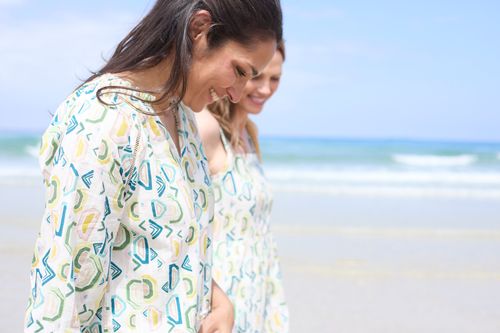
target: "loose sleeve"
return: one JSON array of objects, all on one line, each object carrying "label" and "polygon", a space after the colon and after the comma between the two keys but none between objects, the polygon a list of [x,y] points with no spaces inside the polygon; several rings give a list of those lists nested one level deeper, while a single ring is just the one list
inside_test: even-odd
[{"label": "loose sleeve", "polygon": [[26,316],[25,332],[80,332],[91,328],[91,324],[103,315],[103,301],[108,285],[113,242],[123,215],[126,179],[126,153],[130,151],[131,133],[130,116],[120,113],[119,109],[106,107],[96,102],[86,102],[70,110],[63,109],[72,116],[65,115],[65,124],[59,124],[57,114],[42,140],[40,161],[44,168],[43,172],[46,189],[46,205],[40,233],[36,242],[31,271],[31,293]]}]

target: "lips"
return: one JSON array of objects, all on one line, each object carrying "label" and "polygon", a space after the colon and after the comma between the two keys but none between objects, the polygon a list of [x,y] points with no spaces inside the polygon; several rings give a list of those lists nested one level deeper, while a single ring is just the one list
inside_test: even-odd
[{"label": "lips", "polygon": [[248,99],[255,104],[261,106],[265,103],[267,99],[262,97],[258,97],[253,95],[248,95]]}]

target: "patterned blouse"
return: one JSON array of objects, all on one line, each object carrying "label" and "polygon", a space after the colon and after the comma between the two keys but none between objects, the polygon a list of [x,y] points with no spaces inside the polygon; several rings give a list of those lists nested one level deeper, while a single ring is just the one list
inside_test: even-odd
[{"label": "patterned blouse", "polygon": [[105,74],[80,87],[62,103],[42,138],[40,160],[46,191],[46,207],[32,261],[30,298],[25,321],[25,332],[196,332],[209,310],[211,299],[211,223],[213,219],[213,196],[206,160],[197,131],[193,112],[181,103],[178,111],[180,150],[179,154],[168,132],[157,116],[150,116],[137,111],[153,112],[150,106],[136,98],[151,99],[151,95],[135,93],[135,97],[125,95],[123,89],[106,90],[103,104],[96,97],[97,89],[108,86],[131,87],[129,82],[110,74]]},{"label": "patterned blouse", "polygon": [[235,307],[235,324],[233,333],[288,333],[288,309],[285,299],[276,243],[270,229],[270,216],[272,205],[272,198],[270,186],[264,175],[259,159],[255,153],[243,154],[236,154],[221,130],[221,136],[227,155],[227,165],[223,171],[213,176],[214,192],[215,197],[213,278],[228,295]]}]

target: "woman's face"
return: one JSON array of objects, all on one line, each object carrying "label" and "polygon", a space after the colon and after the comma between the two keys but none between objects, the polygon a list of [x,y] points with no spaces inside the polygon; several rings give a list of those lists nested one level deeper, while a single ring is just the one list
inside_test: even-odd
[{"label": "woman's face", "polygon": [[261,74],[251,79],[245,86],[241,100],[236,106],[237,110],[246,112],[250,114],[256,114],[260,113],[265,103],[274,93],[277,89],[280,81],[283,61],[283,57],[279,51],[276,51],[271,61]]},{"label": "woman's face", "polygon": [[187,90],[184,99],[184,103],[196,112],[200,111],[207,105],[217,100],[226,96],[233,102],[239,101],[243,94],[244,87],[249,80],[256,76],[260,75],[261,72],[271,60],[276,50],[276,42],[273,40],[254,42],[250,48],[243,45],[237,42],[229,41],[220,46],[215,49],[209,49],[207,46],[206,36],[202,36],[194,41],[193,55],[193,59],[188,78]]}]

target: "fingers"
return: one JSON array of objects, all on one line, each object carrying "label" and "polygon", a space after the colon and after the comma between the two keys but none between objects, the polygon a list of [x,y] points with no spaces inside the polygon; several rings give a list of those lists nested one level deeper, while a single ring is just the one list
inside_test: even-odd
[{"label": "fingers", "polygon": [[213,314],[211,313],[202,321],[199,332],[197,333],[210,333],[214,332],[216,328],[214,327],[215,323],[213,319]]},{"label": "fingers", "polygon": [[232,331],[231,325],[228,327],[227,323],[223,322],[216,313],[212,312],[203,320],[201,324],[200,329],[197,333],[231,333]]}]

